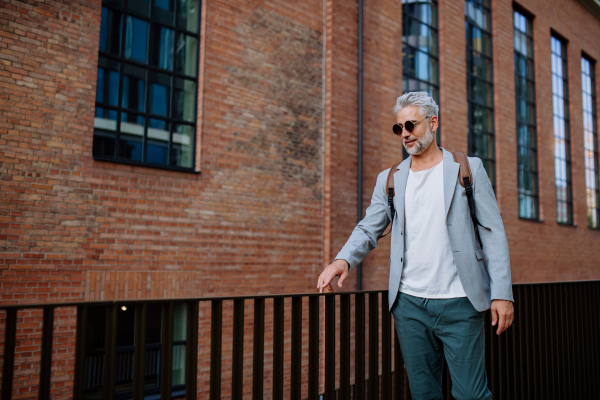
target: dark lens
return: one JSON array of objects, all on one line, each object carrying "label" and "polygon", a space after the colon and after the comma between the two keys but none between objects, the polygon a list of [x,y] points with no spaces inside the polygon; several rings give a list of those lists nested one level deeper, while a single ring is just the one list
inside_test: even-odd
[{"label": "dark lens", "polygon": [[400,135],[402,132],[402,127],[398,124],[394,124],[393,127],[393,131],[396,135]]},{"label": "dark lens", "polygon": [[405,124],[405,129],[410,133],[412,133],[415,127],[414,123],[411,121],[406,121]]}]

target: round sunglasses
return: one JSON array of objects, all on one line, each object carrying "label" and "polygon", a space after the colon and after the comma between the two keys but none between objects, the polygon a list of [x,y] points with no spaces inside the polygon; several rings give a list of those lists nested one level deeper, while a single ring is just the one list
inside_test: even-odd
[{"label": "round sunglasses", "polygon": [[416,121],[406,121],[404,127],[403,125],[398,123],[394,124],[392,129],[395,135],[401,135],[404,128],[408,131],[406,132],[412,133],[415,128],[417,124],[426,119],[431,117],[432,116],[427,116],[420,120]]}]

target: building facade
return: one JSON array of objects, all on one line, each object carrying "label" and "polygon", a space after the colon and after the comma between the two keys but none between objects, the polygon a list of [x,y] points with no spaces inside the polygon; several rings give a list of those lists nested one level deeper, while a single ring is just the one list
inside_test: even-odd
[{"label": "building facade", "polygon": [[[556,0],[377,1],[363,3],[363,153],[358,155],[358,105],[359,91],[358,2],[342,1],[81,0],[57,1],[12,0],[0,3],[0,186],[0,298],[3,303],[56,302],[313,291],[320,271],[331,262],[355,226],[360,196],[363,213],[369,203],[377,175],[403,157],[401,141],[392,134],[394,100],[406,90],[428,90],[440,104],[440,143],[444,148],[481,157],[494,186],[509,242],[513,283],[600,279],[600,232],[597,76],[600,57],[600,6],[592,0]],[[72,383],[73,311],[56,315],[57,354],[65,354],[54,369],[54,398],[68,397]],[[362,289],[386,289],[389,267],[389,237],[362,264]],[[36,395],[28,385],[36,371],[36,353],[27,354],[25,342],[38,336],[24,325],[20,333],[23,341],[16,390],[25,397]],[[349,291],[358,287],[355,271],[344,286]],[[22,315],[20,324],[41,319],[40,315]],[[364,189],[358,195],[359,175]]]}]

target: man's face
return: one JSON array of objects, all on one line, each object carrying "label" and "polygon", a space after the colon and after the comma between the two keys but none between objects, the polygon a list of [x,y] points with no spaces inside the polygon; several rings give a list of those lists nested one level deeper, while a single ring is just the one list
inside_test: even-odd
[{"label": "man's face", "polygon": [[413,132],[409,132],[404,128],[401,135],[404,146],[408,154],[415,155],[423,153],[431,144],[435,139],[435,138],[432,128],[437,129],[437,117],[433,116],[425,119],[426,115],[422,115],[418,106],[409,106],[400,110],[397,115],[397,123],[405,125],[407,121],[413,121],[416,125]]}]

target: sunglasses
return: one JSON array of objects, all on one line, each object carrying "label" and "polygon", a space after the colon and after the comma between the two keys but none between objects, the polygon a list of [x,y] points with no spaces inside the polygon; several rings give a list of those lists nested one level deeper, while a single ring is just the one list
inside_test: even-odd
[{"label": "sunglasses", "polygon": [[404,128],[408,131],[406,132],[412,133],[415,128],[417,124],[426,119],[431,117],[432,116],[428,116],[418,121],[406,121],[404,127],[403,125],[398,123],[394,124],[392,129],[395,135],[401,135]]}]

